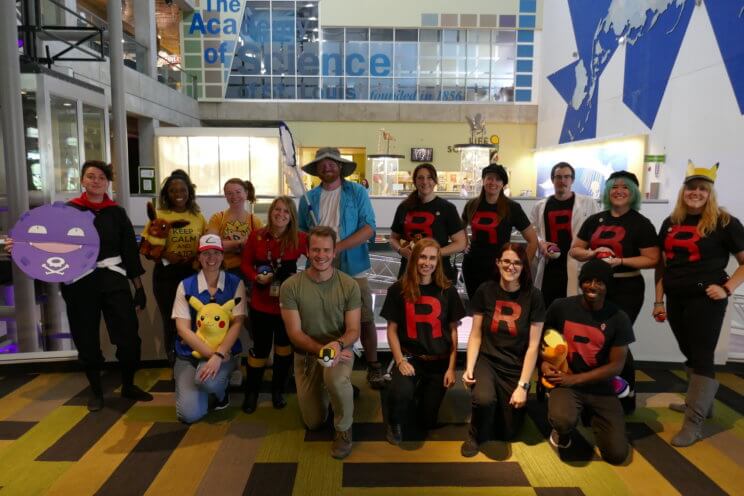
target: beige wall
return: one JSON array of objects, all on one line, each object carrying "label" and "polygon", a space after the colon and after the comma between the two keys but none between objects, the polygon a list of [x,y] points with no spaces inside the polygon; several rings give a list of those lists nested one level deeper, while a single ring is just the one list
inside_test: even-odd
[{"label": "beige wall", "polygon": [[[297,147],[318,147],[323,146],[346,147],[365,147],[368,155],[378,153],[377,148],[379,129],[383,128],[397,139],[391,143],[391,153],[403,155],[407,158],[400,160],[400,170],[412,171],[416,165],[409,160],[411,147],[430,147],[434,149],[434,163],[438,170],[447,171],[460,171],[459,152],[448,152],[447,147],[459,143],[467,143],[469,136],[469,128],[467,123],[441,123],[355,122],[304,122],[288,122]],[[498,124],[488,123],[488,135],[497,134],[500,139],[499,162],[510,168],[512,172],[510,187],[513,195],[517,195],[521,190],[529,189],[535,192],[536,173],[533,163],[533,154],[536,136],[536,124]]]}]

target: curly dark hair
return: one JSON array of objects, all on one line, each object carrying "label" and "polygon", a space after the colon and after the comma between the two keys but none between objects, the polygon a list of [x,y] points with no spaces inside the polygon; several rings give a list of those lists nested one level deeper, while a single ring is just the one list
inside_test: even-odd
[{"label": "curly dark hair", "polygon": [[158,207],[165,210],[173,210],[173,206],[168,196],[168,189],[171,183],[176,180],[181,180],[186,184],[189,196],[186,204],[186,208],[190,213],[195,214],[200,213],[200,208],[196,202],[195,187],[187,173],[181,169],[176,169],[165,179],[158,198]]}]

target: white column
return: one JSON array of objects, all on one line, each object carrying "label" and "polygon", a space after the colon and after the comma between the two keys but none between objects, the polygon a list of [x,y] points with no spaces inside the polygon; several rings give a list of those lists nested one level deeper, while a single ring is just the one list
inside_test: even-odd
[{"label": "white column", "polygon": [[114,182],[117,202],[124,208],[128,210],[129,202],[129,178],[125,99],[123,51],[122,3],[118,0],[112,0],[107,3],[107,12],[109,32],[109,57],[111,84],[111,90],[112,112],[111,116],[112,148],[112,162],[115,174]]},{"label": "white column", "polygon": [[153,78],[157,78],[157,32],[154,0],[138,0],[133,3],[135,34],[135,40],[146,48],[146,52],[143,57],[142,61],[138,60],[138,64],[142,64],[142,72]]}]

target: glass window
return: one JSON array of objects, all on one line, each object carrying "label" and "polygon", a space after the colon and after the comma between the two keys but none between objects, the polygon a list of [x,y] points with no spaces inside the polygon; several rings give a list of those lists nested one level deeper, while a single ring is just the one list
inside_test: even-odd
[{"label": "glass window", "polygon": [[247,74],[254,75],[271,73],[270,28],[270,11],[269,2],[263,1],[250,0],[246,2],[244,15],[232,67],[233,71],[239,70],[240,74]]},{"label": "glass window", "polygon": [[[26,161],[28,188],[31,191],[39,191],[43,190],[45,184],[40,161],[39,136],[36,105],[36,93],[21,91],[22,101],[26,155]],[[3,166],[2,171],[2,185],[0,189],[3,193],[7,193],[5,175],[4,177],[5,169]]]},{"label": "glass window", "polygon": [[417,91],[416,78],[395,78],[395,100],[416,100],[417,95]]},{"label": "glass window", "polygon": [[106,161],[105,122],[104,109],[84,104],[83,107],[83,130],[84,152],[85,160],[97,160]]},{"label": "glass window", "polygon": [[490,75],[491,49],[491,32],[488,30],[467,30],[467,77],[487,77]]},{"label": "glass window", "polygon": [[395,70],[394,75],[397,77],[416,77],[418,73],[417,61],[418,55],[418,45],[414,42],[396,42],[395,49]]},{"label": "glass window", "polygon": [[251,99],[271,99],[270,77],[231,76],[226,94],[226,98]]},{"label": "glass window", "polygon": [[465,100],[465,90],[464,79],[442,79],[442,86],[441,101],[460,101]]},{"label": "glass window", "polygon": [[418,42],[418,29],[395,29],[395,41],[402,42],[400,41],[407,42]]},{"label": "glass window", "polygon": [[372,78],[370,81],[370,100],[393,100],[393,83],[392,78]]},{"label": "glass window", "polygon": [[369,100],[369,79],[366,77],[355,78],[357,77],[346,77],[346,100]]},{"label": "glass window", "polygon": [[295,77],[278,77],[276,76],[272,78],[273,89],[273,99],[295,99],[296,97],[295,83],[296,79]]},{"label": "glass window", "polygon": [[318,7],[317,2],[303,2],[297,3],[296,18],[297,69],[297,75],[320,75],[319,46]]},{"label": "glass window", "polygon": [[59,192],[71,192],[80,190],[79,172],[80,162],[77,110],[76,101],[52,95],[50,99],[51,111],[51,117],[53,160],[55,175],[55,189]]},{"label": "glass window", "polygon": [[193,183],[199,186],[197,193],[200,195],[221,195],[221,189],[219,163],[219,148],[218,137],[214,136],[198,136],[194,137],[188,137],[188,155],[189,167],[188,171]]},{"label": "glass window", "polygon": [[387,77],[392,76],[393,50],[393,42],[371,42],[370,47],[369,68],[370,74],[373,78],[380,77]]},{"label": "glass window", "polygon": [[[369,72],[368,71],[369,66],[368,62],[369,58],[369,41],[347,41],[351,30],[347,29],[346,57],[345,64],[346,64],[345,71],[346,77],[351,76],[355,77],[368,76]],[[366,33],[366,29],[363,31]]]},{"label": "glass window", "polygon": [[322,72],[323,76],[343,76],[344,72],[344,46],[343,42],[344,32],[343,28],[327,28],[322,30],[321,38],[322,64]]},{"label": "glass window", "polygon": [[466,92],[466,101],[488,101],[490,97],[489,94],[489,78],[475,79],[468,78]]},{"label": "glass window", "polygon": [[316,77],[298,77],[297,90],[297,99],[320,99],[320,78]]},{"label": "glass window", "polygon": [[161,182],[170,175],[173,170],[178,169],[189,170],[189,145],[187,137],[169,136],[162,136],[158,138],[158,167],[159,179]]},{"label": "glass window", "polygon": [[282,2],[274,1],[272,5],[272,74],[279,75],[295,75],[295,70],[295,7],[293,2]]},{"label": "glass window", "polygon": [[419,78],[418,99],[421,101],[439,101],[441,94],[441,83],[439,78]]},{"label": "glass window", "polygon": [[369,28],[346,28],[346,39],[347,43],[352,42],[365,42],[369,41]]},{"label": "glass window", "polygon": [[246,136],[228,137],[222,135],[219,139],[219,184],[223,185],[228,179],[236,177],[241,178],[246,178],[250,177],[250,138]]},{"label": "glass window", "polygon": [[344,99],[343,82],[343,78],[339,77],[322,77],[322,87],[321,98],[330,100],[337,99]]},{"label": "glass window", "polygon": [[465,75],[467,53],[466,52],[466,30],[442,30],[442,77],[461,77]]},{"label": "glass window", "polygon": [[393,41],[393,29],[382,29],[370,28],[370,41]]},{"label": "glass window", "polygon": [[273,196],[279,194],[279,174],[281,170],[279,166],[279,155],[278,142],[277,138],[250,137],[250,180],[254,185],[257,195],[268,195]]}]

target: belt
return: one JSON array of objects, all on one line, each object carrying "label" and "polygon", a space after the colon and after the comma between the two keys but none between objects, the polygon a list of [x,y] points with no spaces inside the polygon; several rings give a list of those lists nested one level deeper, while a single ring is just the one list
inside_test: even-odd
[{"label": "belt", "polygon": [[635,270],[633,271],[621,272],[617,272],[613,274],[614,279],[615,278],[627,278],[639,276],[641,275],[641,271],[639,270]]},{"label": "belt", "polygon": [[450,357],[450,353],[441,354],[433,355],[418,355],[410,353],[403,349],[402,352],[405,356],[416,359],[424,361],[437,361],[447,359]]},{"label": "belt", "polygon": [[121,256],[114,256],[116,257],[111,257],[97,261],[96,267],[90,269],[81,275],[71,281],[70,284],[76,282],[81,279],[85,277],[91,273],[98,268],[104,268],[121,274],[126,277],[127,274],[123,267],[119,266],[122,262]]}]

